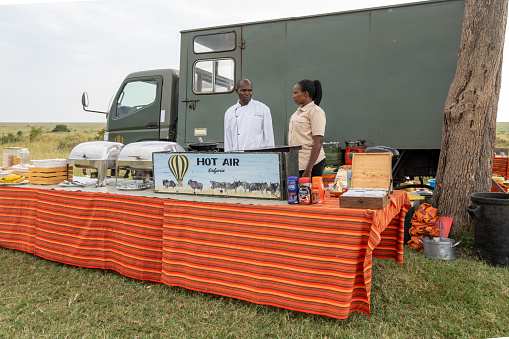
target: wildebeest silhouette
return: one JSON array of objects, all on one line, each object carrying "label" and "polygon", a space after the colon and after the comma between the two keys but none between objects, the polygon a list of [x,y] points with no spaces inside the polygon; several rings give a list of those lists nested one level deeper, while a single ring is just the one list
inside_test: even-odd
[{"label": "wildebeest silhouette", "polygon": [[266,185],[266,191],[271,193],[273,196],[278,191],[280,184],[278,183],[271,183]]},{"label": "wildebeest silhouette", "polygon": [[190,179],[188,182],[188,184],[195,192],[196,190],[197,189],[202,190],[203,188],[203,184],[201,183]]},{"label": "wildebeest silhouette", "polygon": [[175,188],[177,186],[175,182],[172,180],[165,180],[167,179],[163,180],[163,182],[162,182],[164,187],[167,188]]},{"label": "wildebeest silhouette", "polygon": [[211,188],[214,189],[226,189],[227,183],[223,182],[212,181],[211,179],[210,183],[211,181]]}]

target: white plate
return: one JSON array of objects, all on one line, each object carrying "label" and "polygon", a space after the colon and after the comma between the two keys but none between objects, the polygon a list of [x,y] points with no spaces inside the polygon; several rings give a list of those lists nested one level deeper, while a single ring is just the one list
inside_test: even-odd
[{"label": "white plate", "polygon": [[29,168],[27,167],[17,167],[15,166],[17,165],[11,167],[11,168],[13,172],[18,173],[21,175],[22,174],[28,173],[29,172]]},{"label": "white plate", "polygon": [[115,187],[119,190],[142,190],[147,189],[152,187],[152,185],[148,184],[143,184],[139,183],[141,184],[134,184],[118,185]]},{"label": "white plate", "polygon": [[59,186],[68,187],[81,187],[90,186],[94,184],[92,183],[87,182],[83,182],[75,181],[71,182],[65,181],[67,182],[62,182],[58,184]]},{"label": "white plate", "polygon": [[0,183],[0,186],[14,186],[27,184],[29,181],[27,180],[22,181],[24,182],[14,183]]}]

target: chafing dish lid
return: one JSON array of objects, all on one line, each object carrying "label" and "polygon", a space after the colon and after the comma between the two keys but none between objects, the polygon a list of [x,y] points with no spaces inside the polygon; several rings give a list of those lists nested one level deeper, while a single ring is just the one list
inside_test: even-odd
[{"label": "chafing dish lid", "polygon": [[73,148],[67,160],[117,160],[119,154],[124,145],[121,143],[105,141],[93,141],[91,142],[86,142],[79,144]]},{"label": "chafing dish lid", "polygon": [[161,141],[142,141],[128,144],[122,149],[118,157],[118,161],[152,161],[152,152],[183,152],[186,150],[177,143],[173,142]]}]

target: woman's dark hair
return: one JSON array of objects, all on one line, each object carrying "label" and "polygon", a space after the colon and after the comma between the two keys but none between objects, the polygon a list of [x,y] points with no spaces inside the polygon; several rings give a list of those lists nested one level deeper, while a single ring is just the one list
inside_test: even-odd
[{"label": "woman's dark hair", "polygon": [[302,92],[308,92],[311,98],[317,106],[318,105],[319,105],[321,101],[322,97],[322,88],[321,83],[318,79],[313,81],[306,79],[302,80],[297,83],[299,85]]}]

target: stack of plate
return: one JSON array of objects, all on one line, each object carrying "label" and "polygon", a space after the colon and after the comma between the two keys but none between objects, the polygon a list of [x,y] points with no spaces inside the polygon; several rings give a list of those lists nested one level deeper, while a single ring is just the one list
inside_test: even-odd
[{"label": "stack of plate", "polygon": [[34,166],[34,167],[41,168],[46,168],[65,167],[66,165],[66,159],[46,159],[42,160],[31,160],[31,161]]}]

